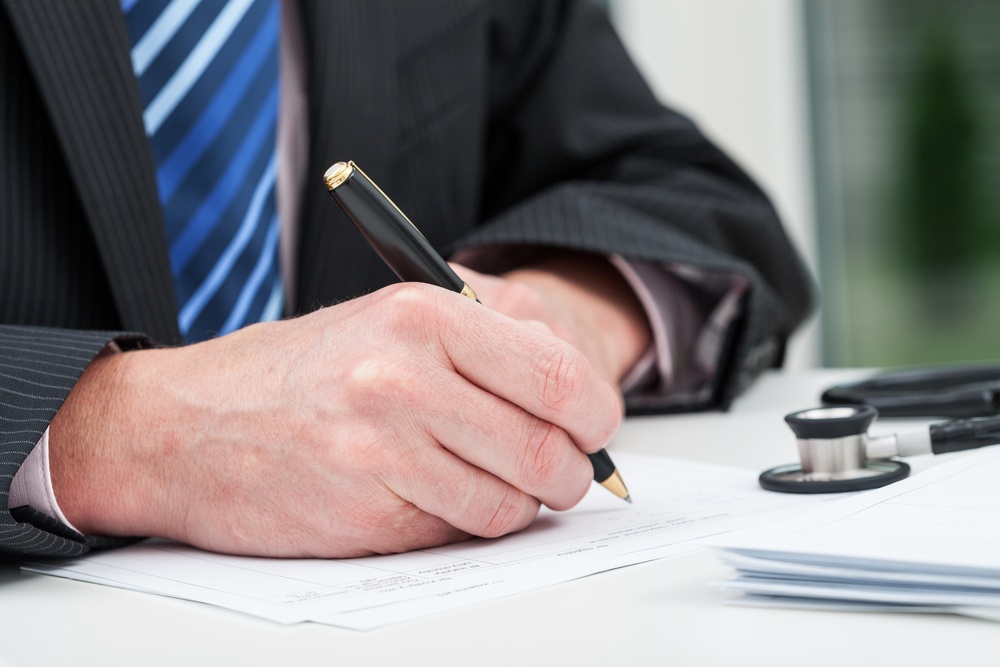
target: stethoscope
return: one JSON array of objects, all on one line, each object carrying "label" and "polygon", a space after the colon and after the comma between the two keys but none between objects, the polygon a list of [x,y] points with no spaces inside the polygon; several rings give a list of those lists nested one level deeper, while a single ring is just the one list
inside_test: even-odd
[{"label": "stethoscope", "polygon": [[[768,469],[759,476],[760,485],[767,490],[794,493],[828,493],[864,490],[880,487],[907,477],[911,466],[895,457],[953,452],[1000,443],[1000,364],[893,371],[857,382],[838,385],[824,392],[822,398],[824,406],[791,413],[784,418],[796,437],[800,462]],[[885,417],[951,417],[955,419],[913,430],[881,436],[868,436],[868,428],[880,414]]]}]

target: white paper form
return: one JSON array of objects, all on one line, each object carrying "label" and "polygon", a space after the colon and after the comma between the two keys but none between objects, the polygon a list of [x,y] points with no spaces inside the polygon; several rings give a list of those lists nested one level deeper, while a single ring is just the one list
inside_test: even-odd
[{"label": "white paper form", "polygon": [[907,480],[771,526],[725,537],[714,544],[723,550],[719,556],[737,570],[739,577],[719,585],[760,597],[754,603],[777,605],[790,598],[803,598],[813,607],[908,605],[928,610],[997,617],[1000,610],[1000,446],[967,453]]},{"label": "white paper form", "polygon": [[629,506],[596,485],[579,506],[567,512],[542,511],[534,524],[525,531],[493,540],[476,540],[412,553],[343,560],[264,559],[219,555],[168,542],[153,541],[55,564],[32,564],[25,569],[209,603],[287,623],[316,619],[346,627],[373,627],[530,590],[584,576],[693,549],[701,538],[785,517],[815,506],[819,498],[769,493],[759,489],[755,474],[749,471],[617,453],[615,458],[636,502]]},{"label": "white paper form", "polygon": [[627,483],[638,506],[624,509],[616,498],[596,489],[576,509],[562,515],[543,509],[537,522],[525,532],[498,540],[443,547],[431,551],[444,556],[460,551],[464,559],[474,559],[485,572],[496,572],[516,561],[520,566],[520,576],[499,582],[469,580],[455,589],[407,601],[312,620],[319,623],[358,630],[371,629],[475,604],[612,569],[674,555],[699,548],[704,537],[772,521],[813,508],[835,498],[776,494],[759,489],[756,474],[740,469],[618,454],[614,455],[620,470],[627,471]]}]

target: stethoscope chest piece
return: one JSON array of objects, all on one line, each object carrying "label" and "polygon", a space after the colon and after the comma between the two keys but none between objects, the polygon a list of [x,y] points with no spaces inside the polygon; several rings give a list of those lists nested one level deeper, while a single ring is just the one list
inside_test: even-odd
[{"label": "stethoscope chest piece", "polygon": [[867,430],[878,414],[875,408],[866,405],[852,406],[814,408],[786,415],[785,420],[795,435],[801,463],[778,466],[765,471],[759,477],[759,484],[766,490],[790,493],[830,493],[863,490],[877,488],[902,479],[908,476],[910,468],[906,463],[894,460],[867,460],[868,439]]}]

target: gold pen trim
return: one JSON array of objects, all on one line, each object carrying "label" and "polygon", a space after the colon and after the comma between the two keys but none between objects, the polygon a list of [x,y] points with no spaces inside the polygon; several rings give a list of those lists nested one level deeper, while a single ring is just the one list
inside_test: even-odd
[{"label": "gold pen trim", "polygon": [[602,482],[599,483],[615,495],[620,498],[627,500],[631,502],[629,493],[620,475],[616,469],[612,475]]},{"label": "gold pen trim", "polygon": [[479,301],[477,295],[473,289],[466,283],[463,283],[463,287],[460,293],[464,296],[469,298],[475,301]]},{"label": "gold pen trim", "polygon": [[353,162],[337,162],[326,170],[324,174],[324,180],[329,191],[331,191],[335,189],[345,182],[352,174],[355,168]]}]

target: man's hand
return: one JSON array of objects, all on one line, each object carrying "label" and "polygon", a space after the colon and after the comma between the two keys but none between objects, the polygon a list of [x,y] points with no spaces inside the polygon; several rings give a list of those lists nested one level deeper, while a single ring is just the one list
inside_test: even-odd
[{"label": "man's hand", "polygon": [[182,348],[131,352],[97,359],[88,369],[51,425],[51,465],[55,492],[66,517],[85,533],[162,536],[221,552],[280,556],[343,557],[428,547],[476,535],[493,537],[523,528],[535,518],[540,502],[558,510],[577,504],[590,486],[593,468],[584,454],[605,447],[621,420],[616,392],[582,353],[539,324],[523,324],[454,293],[420,284],[402,284],[293,320],[255,325],[221,338]]},{"label": "man's hand", "polygon": [[541,261],[508,273],[501,277],[482,274],[460,265],[452,266],[474,290],[485,305],[518,320],[542,322],[558,336],[581,351],[605,380],[617,388],[624,375],[628,372],[651,343],[651,333],[645,313],[635,294],[618,271],[604,258],[593,254],[559,251],[551,254]]}]

